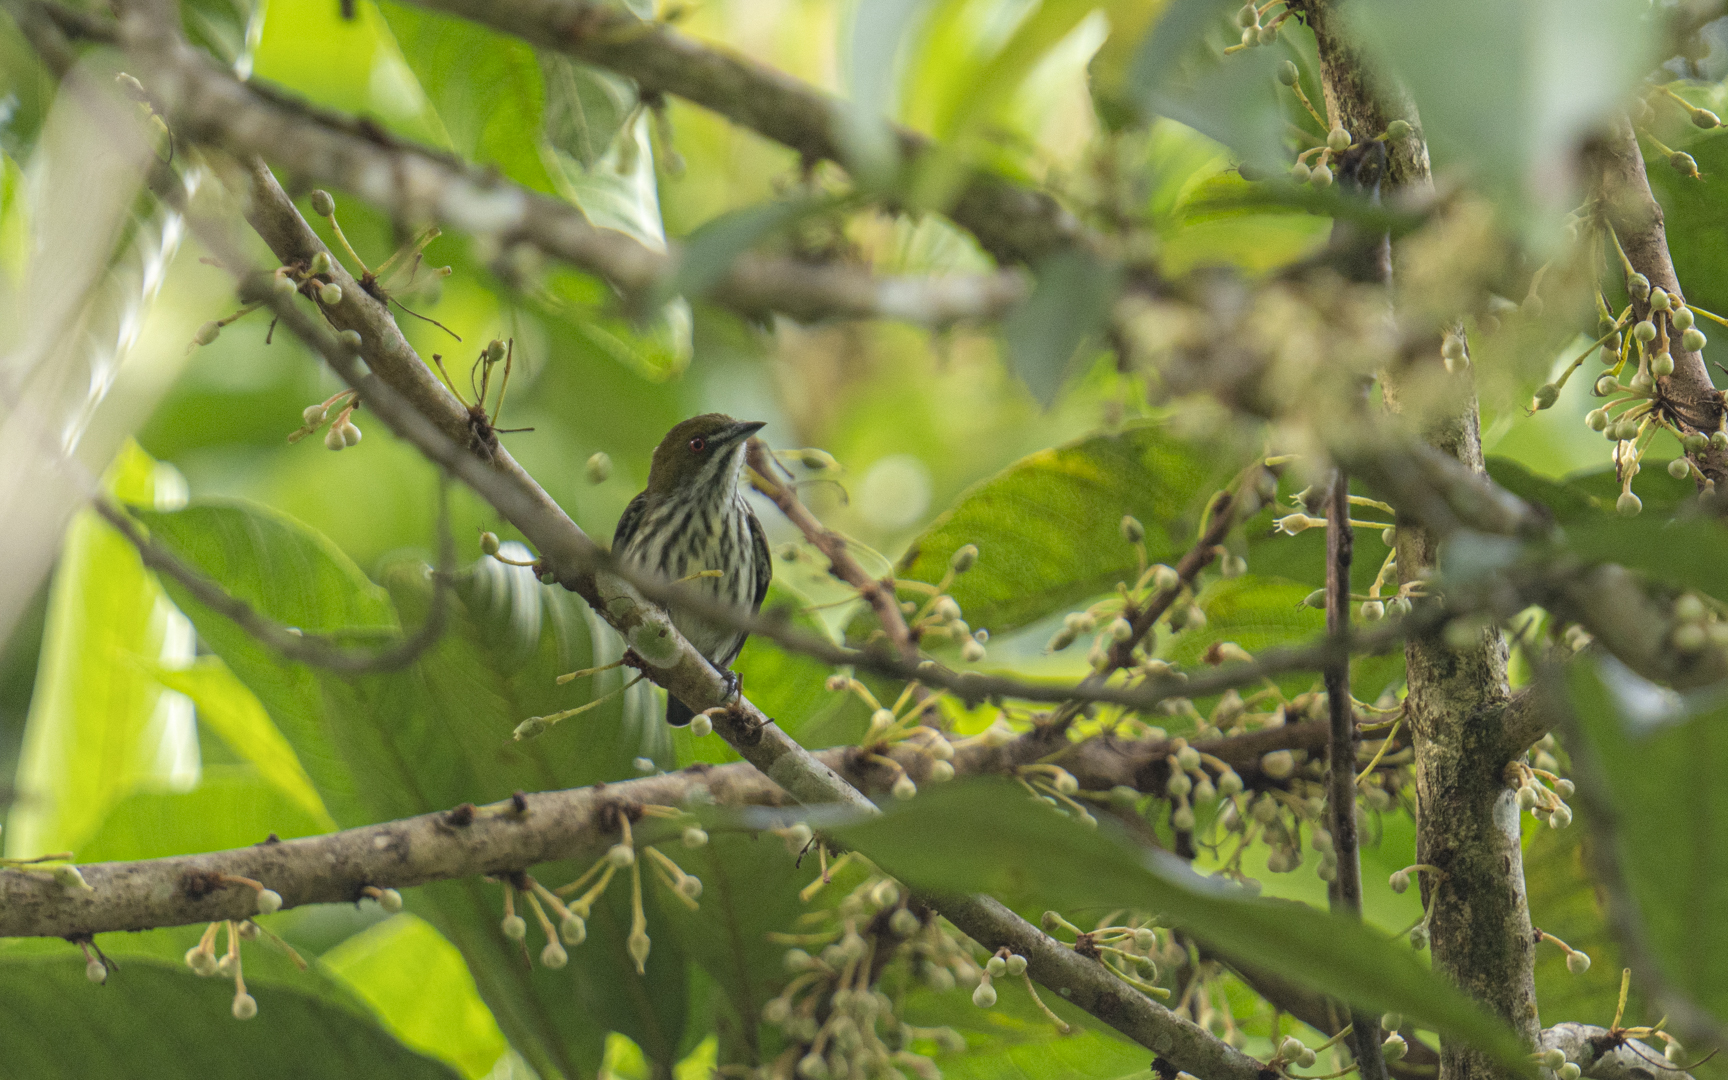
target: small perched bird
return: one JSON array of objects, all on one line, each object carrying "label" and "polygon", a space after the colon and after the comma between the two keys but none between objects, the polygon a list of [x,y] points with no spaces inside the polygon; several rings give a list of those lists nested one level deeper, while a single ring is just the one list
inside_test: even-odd
[{"label": "small perched bird", "polygon": [[[772,577],[771,557],[762,527],[739,488],[749,437],[765,425],[760,422],[740,422],[718,412],[693,417],[675,426],[654,451],[646,490],[632,500],[617,524],[611,551],[625,562],[674,583],[710,571],[688,583],[722,602],[758,612]],[[672,609],[673,626],[711,662],[736,683],[728,668],[743,647],[747,633],[709,623]],[[680,727],[689,723],[694,713],[674,696],[668,695],[667,722]]]}]

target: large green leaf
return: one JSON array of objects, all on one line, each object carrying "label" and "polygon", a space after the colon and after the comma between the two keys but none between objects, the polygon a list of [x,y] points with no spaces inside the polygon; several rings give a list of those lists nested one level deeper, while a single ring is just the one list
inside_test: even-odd
[{"label": "large green leaf", "polygon": [[837,835],[916,888],[985,890],[1059,908],[1127,907],[1150,911],[1226,951],[1255,958],[1258,965],[1364,1008],[1400,1012],[1442,1033],[1491,1050],[1515,1070],[1529,1067],[1517,1038],[1458,991],[1425,969],[1409,949],[1356,922],[1297,903],[1252,899],[1233,886],[1196,875],[1167,856],[1140,848],[1108,826],[1089,830],[1005,784],[964,782],[928,789],[915,800],[875,818],[839,828]]},{"label": "large green leaf", "polygon": [[1571,665],[1569,688],[1580,728],[1604,774],[1602,790],[1593,794],[1613,807],[1615,847],[1624,879],[1635,898],[1639,915],[1668,982],[1722,1019],[1728,1019],[1728,986],[1720,974],[1728,960],[1728,943],[1717,930],[1728,916],[1728,804],[1711,795],[1721,790],[1728,753],[1728,707],[1715,695],[1685,699],[1673,697],[1609,660],[1599,665],[1586,660]]},{"label": "large green leaf", "polygon": [[[167,696],[152,674],[161,662],[190,659],[191,639],[132,545],[90,510],[72,518],[52,586],[35,690],[31,702],[15,785],[25,796],[12,808],[5,837],[9,853],[21,857],[77,848],[97,830],[113,806],[141,785],[184,785],[196,779],[196,744],[185,700]],[[124,500],[149,502],[155,495],[155,464],[134,446],[121,454],[107,477],[108,488]]]},{"label": "large green leaf", "polygon": [[404,912],[351,937],[322,956],[323,966],[335,977],[346,983],[375,1010],[386,1027],[408,1046],[453,1065],[471,1080],[485,1075],[508,1048],[503,1033],[481,999],[460,953],[427,922]]},{"label": "large green leaf", "polygon": [[206,766],[197,787],[185,793],[136,792],[119,802],[79,852],[81,861],[112,861],[157,858],[198,852],[226,850],[260,843],[273,834],[284,840],[326,832],[328,818],[315,816],[288,798],[251,766]]},{"label": "large green leaf", "polygon": [[[204,638],[268,708],[340,822],[345,824],[391,819],[508,797],[512,791],[578,786],[629,777],[639,757],[671,763],[666,734],[645,685],[612,698],[530,742],[514,742],[510,733],[523,718],[564,710],[618,689],[627,676],[616,669],[561,688],[556,675],[616,660],[623,646],[572,593],[537,583],[526,569],[484,560],[458,577],[445,635],[408,670],[351,677],[318,672],[273,656],[227,621],[177,593]],[[595,911],[588,943],[574,951],[563,972],[522,965],[520,948],[498,934],[502,900],[497,885],[464,879],[417,889],[409,902],[461,950],[485,999],[515,1048],[544,1076],[589,1074],[598,1065],[607,1029],[623,1031],[659,1061],[672,1061],[682,1034],[682,1010],[657,1004],[684,1001],[685,966],[674,940],[658,941],[644,982],[623,950],[628,927],[627,895],[616,888]],[[146,517],[154,532],[200,569],[274,619],[319,632],[341,631],[379,643],[380,628],[423,623],[433,600],[427,566],[409,559],[385,568],[386,595],[321,536],[280,515],[242,504],[212,504]],[[556,865],[541,871],[554,884],[574,870]]]},{"label": "large green leaf", "polygon": [[119,954],[120,966],[100,988],[88,982],[76,952],[62,947],[60,956],[0,953],[0,1015],[6,1016],[6,1040],[0,1059],[0,1075],[37,1080],[171,1080],[191,1076],[220,1077],[245,1075],[250,1080],[301,1080],[306,1077],[368,1075],[410,1080],[452,1080],[460,1074],[403,1046],[373,1020],[319,994],[311,980],[258,978],[248,965],[248,990],[258,1003],[258,1019],[239,1023],[229,1014],[233,983],[222,979],[200,979],[175,961]]},{"label": "large green leaf", "polygon": [[974,568],[957,578],[950,590],[972,625],[998,633],[1024,625],[1064,605],[1099,593],[1136,574],[1136,550],[1121,537],[1120,519],[1130,513],[1144,523],[1147,552],[1153,561],[1175,561],[1189,543],[1211,485],[1226,478],[1222,470],[1157,426],[1145,425],[1039,452],[970,489],[912,545],[902,562],[902,576],[934,583],[944,576],[952,553],[969,542],[981,550]]}]

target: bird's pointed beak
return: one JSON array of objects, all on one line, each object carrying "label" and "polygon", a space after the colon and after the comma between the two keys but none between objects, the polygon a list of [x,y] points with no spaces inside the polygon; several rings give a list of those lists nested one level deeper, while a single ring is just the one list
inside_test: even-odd
[{"label": "bird's pointed beak", "polygon": [[737,423],[725,431],[724,442],[729,443],[745,440],[767,425],[766,422],[750,421]]}]

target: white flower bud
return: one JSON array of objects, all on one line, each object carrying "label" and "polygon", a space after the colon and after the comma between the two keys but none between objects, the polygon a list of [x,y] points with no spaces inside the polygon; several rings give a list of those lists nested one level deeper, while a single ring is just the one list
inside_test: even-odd
[{"label": "white flower bud", "polygon": [[1289,750],[1280,750],[1267,753],[1261,759],[1261,770],[1274,779],[1285,779],[1292,775],[1295,769],[1295,761],[1293,752]]},{"label": "white flower bud", "polygon": [[972,1000],[975,1005],[981,1008],[991,1008],[997,1003],[997,994],[992,985],[987,981],[981,981],[973,991]]},{"label": "white flower bud", "polygon": [[548,969],[555,970],[563,968],[568,962],[568,954],[565,948],[557,941],[548,941],[540,955],[541,964]]},{"label": "white flower bud", "polygon": [[1406,892],[1410,884],[1410,876],[1407,869],[1399,869],[1391,874],[1389,878],[1389,886],[1393,892],[1400,894]]},{"label": "white flower bud", "polygon": [[705,738],[713,732],[713,721],[706,713],[700,713],[693,717],[688,727],[693,738]]},{"label": "white flower bud", "polygon": [[279,893],[267,888],[258,892],[256,900],[256,911],[261,914],[271,914],[281,909],[283,901]]},{"label": "white flower bud", "polygon": [[1589,970],[1591,961],[1588,955],[1581,951],[1574,950],[1567,956],[1566,965],[1569,971],[1575,975],[1581,975]]},{"label": "white flower bud", "polygon": [[501,921],[500,928],[504,938],[515,941],[520,941],[525,938],[527,930],[526,922],[521,916],[514,914],[505,916]]},{"label": "white flower bud", "polygon": [[256,1016],[258,1010],[256,1001],[249,993],[241,992],[234,998],[231,1009],[232,1015],[239,1020],[248,1020]]},{"label": "white flower bud", "polygon": [[909,800],[917,795],[917,787],[908,775],[902,773],[892,786],[891,793],[896,800]]},{"label": "white flower bud", "polygon": [[86,974],[88,981],[100,985],[106,982],[108,971],[107,965],[98,958],[92,957],[87,961]]},{"label": "white flower bud", "polygon": [[709,836],[705,830],[699,826],[691,825],[684,830],[682,836],[682,842],[685,847],[691,849],[699,848],[707,844],[709,840]]},{"label": "white flower bud", "polygon": [[619,843],[614,845],[607,851],[606,858],[611,865],[620,869],[629,868],[635,861],[635,855],[633,847],[628,844]]}]

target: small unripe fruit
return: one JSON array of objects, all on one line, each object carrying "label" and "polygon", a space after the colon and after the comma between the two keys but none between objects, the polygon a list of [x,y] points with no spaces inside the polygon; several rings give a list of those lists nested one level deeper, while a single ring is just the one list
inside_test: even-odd
[{"label": "small unripe fruit", "polygon": [[1637,495],[1629,490],[1622,493],[1616,503],[1616,511],[1624,516],[1636,516],[1642,509],[1641,501]]},{"label": "small unripe fruit", "polygon": [[354,422],[350,421],[338,427],[345,446],[350,447],[357,445],[363,439],[363,433]]},{"label": "small unripe fruit", "polygon": [[1650,296],[1650,283],[1645,275],[1635,272],[1627,277],[1627,291],[1634,299],[1643,300]]},{"label": "small unripe fruit", "polygon": [[1555,1071],[1566,1063],[1566,1058],[1564,1052],[1557,1048],[1551,1048],[1540,1055],[1540,1065]]},{"label": "small unripe fruit", "polygon": [[1410,877],[1407,870],[1401,869],[1391,873],[1389,880],[1389,887],[1396,893],[1401,894],[1407,891],[1410,884]]},{"label": "small unripe fruit", "polygon": [[1516,800],[1521,810],[1531,810],[1536,807],[1539,797],[1534,787],[1526,784],[1519,787],[1516,794]]},{"label": "small unripe fruit", "polygon": [[1533,410],[1538,411],[1550,408],[1557,402],[1559,395],[1559,388],[1551,383],[1540,386],[1533,395]]},{"label": "small unripe fruit", "polygon": [[1641,369],[1635,373],[1627,386],[1633,392],[1648,396],[1654,388],[1654,377],[1648,372]]},{"label": "small unripe fruit", "polygon": [[697,738],[704,738],[713,732],[713,723],[711,718],[704,713],[693,717],[689,727],[692,737]]},{"label": "small unripe fruit", "polygon": [[1607,364],[1612,364],[1616,363],[1623,345],[1623,335],[1619,332],[1614,332],[1603,342],[1600,354],[1602,363]]},{"label": "small unripe fruit", "polygon": [[985,967],[986,973],[995,978],[1003,976],[1006,972],[1007,965],[1005,957],[994,955],[987,960]]},{"label": "small unripe fruit", "polygon": [[702,847],[708,843],[709,835],[700,826],[688,826],[682,834],[682,842],[685,847],[692,849]]},{"label": "small unripe fruit", "polygon": [[250,994],[242,992],[236,995],[231,1008],[232,1014],[237,1020],[247,1020],[253,1018],[257,1015],[258,1008],[255,1000]]},{"label": "small unripe fruit", "polygon": [[1288,87],[1293,86],[1299,81],[1300,73],[1296,66],[1293,62],[1286,60],[1280,65],[1277,76],[1280,83]]},{"label": "small unripe fruit", "polygon": [[1261,770],[1274,779],[1283,779],[1289,777],[1294,772],[1295,762],[1293,753],[1288,750],[1278,750],[1263,755],[1261,762]]},{"label": "small unripe fruit", "polygon": [[1395,119],[1387,126],[1386,133],[1389,140],[1396,141],[1401,140],[1409,136],[1412,130],[1411,125],[1403,119]]},{"label": "small unripe fruit", "polygon": [[992,985],[986,981],[981,981],[972,994],[972,1000],[975,1005],[981,1008],[991,1008],[997,1003],[997,994]]},{"label": "small unripe fruit", "polygon": [[327,412],[326,406],[320,405],[312,405],[304,409],[302,415],[304,424],[309,427],[315,426],[323,422]]},{"label": "small unripe fruit", "polygon": [[[1651,362],[1651,372],[1653,377],[1665,378],[1673,374],[1675,365],[1671,353],[1665,350],[1656,355]],[[1695,330],[1687,332],[1690,334],[1698,332]]]},{"label": "small unripe fruit", "polygon": [[399,891],[393,888],[386,888],[381,891],[377,899],[381,909],[388,914],[398,913],[403,910],[404,902]]},{"label": "small unripe fruit", "polygon": [[612,465],[609,455],[602,451],[592,454],[587,460],[585,467],[585,476],[589,483],[597,485],[603,483],[610,477],[612,470]]},{"label": "small unripe fruit", "polygon": [[1399,1031],[1403,1026],[1403,1018],[1401,1014],[1394,1012],[1387,1012],[1382,1017],[1380,1022],[1382,1028],[1390,1032]]},{"label": "small unripe fruit", "polygon": [[1608,420],[1608,415],[1605,409],[1599,408],[1590,411],[1586,416],[1586,424],[1591,430],[1599,432],[1606,430]]},{"label": "small unripe fruit", "polygon": [[1676,151],[1670,155],[1669,160],[1671,166],[1682,175],[1691,178],[1699,178],[1700,174],[1695,159],[1689,154],[1682,151]]},{"label": "small unripe fruit", "polygon": [[326,306],[335,306],[341,302],[343,293],[341,287],[334,283],[326,283],[318,287],[318,299]]},{"label": "small unripe fruit", "polygon": [[619,843],[609,848],[606,857],[609,863],[616,868],[622,869],[630,867],[635,861],[635,854],[632,845]]},{"label": "small unripe fruit", "polygon": [[1466,353],[1464,339],[1454,334],[1448,334],[1443,338],[1441,352],[1444,359],[1462,359]]},{"label": "small unripe fruit", "polygon": [[1344,128],[1340,126],[1332,129],[1328,134],[1326,144],[1333,153],[1341,153],[1350,147],[1352,141],[1350,133]]},{"label": "small unripe fruit", "polygon": [[1011,977],[1018,977],[1026,971],[1029,962],[1025,956],[1012,952],[1006,959],[1006,972]]},{"label": "small unripe fruit", "polygon": [[333,270],[333,261],[327,251],[318,251],[310,261],[309,272],[312,276],[328,274]]},{"label": "small unripe fruit", "polygon": [[298,286],[294,280],[286,276],[278,275],[273,278],[272,287],[276,294],[284,298],[290,298],[298,292]]},{"label": "small unripe fruit", "polygon": [[1276,40],[1278,32],[1278,25],[1266,24],[1256,28],[1257,41],[1261,45],[1269,45]]},{"label": "small unripe fruit", "polygon": [[909,800],[915,797],[917,793],[916,785],[907,774],[902,773],[892,786],[891,793],[896,800]]},{"label": "small unripe fruit", "polygon": [[1691,309],[1684,304],[1674,305],[1674,309],[1671,313],[1670,319],[1675,328],[1683,331],[1692,327],[1695,323],[1695,317]]},{"label": "small unripe fruit", "polygon": [[950,560],[950,566],[956,574],[966,573],[976,562],[979,552],[977,546],[967,543],[955,551]]},{"label": "small unripe fruit", "polygon": [[1324,609],[1326,605],[1326,595],[1324,589],[1316,589],[1304,598],[1303,605],[1310,608],[1319,609]]},{"label": "small unripe fruit", "polygon": [[107,965],[100,959],[93,957],[87,961],[86,974],[88,981],[100,985],[105,983],[108,973]]},{"label": "small unripe fruit", "polygon": [[494,556],[498,554],[501,548],[501,543],[496,534],[489,532],[482,532],[480,539],[480,547],[483,554],[487,556]]},{"label": "small unripe fruit", "polygon": [[261,914],[271,914],[281,909],[283,903],[282,896],[273,890],[263,889],[258,892],[256,902],[256,911]]},{"label": "small unripe fruit", "polygon": [[1591,961],[1588,955],[1581,951],[1573,951],[1568,955],[1566,964],[1570,972],[1575,975],[1580,975],[1588,971]]},{"label": "small unripe fruit", "polygon": [[341,428],[333,426],[325,433],[324,444],[328,450],[338,451],[345,448],[346,444]]},{"label": "small unripe fruit", "polygon": [[1289,175],[1292,182],[1298,184],[1306,184],[1311,178],[1311,171],[1306,163],[1297,160],[1291,167]]},{"label": "small unripe fruit", "polygon": [[1236,14],[1235,19],[1236,25],[1243,28],[1248,28],[1257,25],[1259,16],[1256,5],[1251,2],[1245,4]]},{"label": "small unripe fruit", "polygon": [[311,192],[310,199],[310,204],[315,214],[324,217],[328,217],[334,214],[335,206],[333,197],[328,191],[321,189],[316,189]]},{"label": "small unripe fruit", "polygon": [[1681,339],[1682,348],[1694,352],[1702,351],[1707,343],[1707,339],[1703,332],[1694,326],[1683,331]]},{"label": "small unripe fruit", "polygon": [[1632,334],[1635,340],[1644,343],[1648,343],[1654,340],[1657,334],[1657,329],[1651,320],[1647,319],[1636,323],[1632,329]]},{"label": "small unripe fruit", "polygon": [[519,915],[512,914],[504,917],[501,922],[500,927],[501,932],[505,938],[515,941],[521,941],[526,937],[527,928],[525,920]]},{"label": "small unripe fruit", "polygon": [[1582,1073],[1581,1067],[1572,1062],[1565,1062],[1556,1072],[1560,1080],[1580,1080]]},{"label": "small unripe fruit", "polygon": [[1330,186],[1333,181],[1333,175],[1328,165],[1323,162],[1314,166],[1311,171],[1310,178],[1311,183],[1317,188],[1324,189]]},{"label": "small unripe fruit", "polygon": [[1597,381],[1593,389],[1595,396],[1605,397],[1615,392],[1619,384],[1613,375],[1603,375]]},{"label": "small unripe fruit", "polygon": [[549,941],[543,949],[540,955],[540,960],[543,966],[552,970],[562,969],[568,962],[568,954],[565,948],[557,941]]},{"label": "small unripe fruit", "polygon": [[1648,301],[1649,308],[1653,312],[1667,311],[1670,305],[1670,297],[1666,290],[1660,287],[1652,288]]},{"label": "small unripe fruit", "polygon": [[1685,1058],[1685,1052],[1683,1046],[1678,1041],[1670,1040],[1664,1048],[1664,1057],[1671,1064],[1677,1064]]},{"label": "small unripe fruit", "polygon": [[1669,462],[1667,470],[1670,476],[1676,479],[1685,479],[1690,475],[1691,469],[1690,462],[1685,458],[1677,458]]}]

